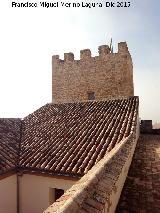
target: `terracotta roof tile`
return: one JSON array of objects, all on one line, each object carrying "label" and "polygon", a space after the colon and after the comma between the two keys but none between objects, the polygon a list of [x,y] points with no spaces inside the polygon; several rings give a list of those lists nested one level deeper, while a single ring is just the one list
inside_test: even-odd
[{"label": "terracotta roof tile", "polygon": [[12,119],[6,118],[2,119],[1,117],[0,122],[0,174],[13,170],[14,170],[17,164],[18,160],[18,155],[20,142],[20,138],[21,120],[19,119]]},{"label": "terracotta roof tile", "polygon": [[19,169],[36,172],[44,172],[52,174],[63,175],[81,176],[89,170],[100,160],[118,143],[124,138],[128,136],[134,129],[136,122],[138,111],[138,97],[129,97],[131,98],[121,100],[99,101],[77,103],[57,104],[47,104],[25,118],[21,121],[20,119],[0,119],[0,174],[15,169]]},{"label": "terracotta roof tile", "polygon": [[23,126],[20,159],[19,166],[24,169],[28,169],[34,171],[40,171],[63,175],[82,175],[92,168],[98,161],[118,143],[124,138],[128,136],[134,128],[136,122],[138,111],[138,97],[129,97],[131,98],[121,100],[99,101],[77,103],[55,104],[48,104],[23,119]]}]

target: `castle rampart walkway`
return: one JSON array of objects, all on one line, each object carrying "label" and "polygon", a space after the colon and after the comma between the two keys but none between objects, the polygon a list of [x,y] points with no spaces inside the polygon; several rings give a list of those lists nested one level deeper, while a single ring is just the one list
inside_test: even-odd
[{"label": "castle rampart walkway", "polygon": [[123,189],[119,203],[117,208],[116,213],[156,213],[160,212],[160,135],[154,135],[144,134],[140,136],[135,152],[129,172]]}]

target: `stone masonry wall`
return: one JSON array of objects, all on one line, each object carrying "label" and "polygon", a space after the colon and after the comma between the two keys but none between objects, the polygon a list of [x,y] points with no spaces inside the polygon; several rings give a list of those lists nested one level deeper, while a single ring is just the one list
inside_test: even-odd
[{"label": "stone masonry wall", "polygon": [[59,55],[54,55],[52,58],[52,99],[54,103],[68,102],[87,101],[88,99],[88,93],[93,92],[95,93],[95,99],[99,100],[111,98],[125,98],[134,95],[133,82],[133,70],[132,61],[126,42],[122,42],[118,44],[118,53],[110,53],[110,49],[107,45],[103,45],[98,48],[99,52],[99,56],[91,57],[91,52],[89,49],[81,50],[80,53],[80,60],[74,60],[74,56],[73,53],[64,53],[64,60],[59,59]]}]

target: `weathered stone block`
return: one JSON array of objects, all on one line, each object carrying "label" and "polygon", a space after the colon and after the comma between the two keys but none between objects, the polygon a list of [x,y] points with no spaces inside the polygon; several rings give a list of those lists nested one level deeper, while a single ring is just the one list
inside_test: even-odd
[{"label": "weathered stone block", "polygon": [[107,45],[103,45],[99,47],[99,56],[93,57],[92,58],[90,49],[80,50],[80,60],[74,60],[74,56],[73,53],[65,53],[64,57],[64,61],[59,59],[59,56],[52,56],[52,94],[53,102],[56,103],[74,102],[81,101],[87,101],[90,93],[94,93],[95,100],[100,100],[114,98],[126,98],[134,95],[133,84],[133,70],[132,61],[126,42],[121,42],[118,46],[118,53],[111,53],[110,49]]}]

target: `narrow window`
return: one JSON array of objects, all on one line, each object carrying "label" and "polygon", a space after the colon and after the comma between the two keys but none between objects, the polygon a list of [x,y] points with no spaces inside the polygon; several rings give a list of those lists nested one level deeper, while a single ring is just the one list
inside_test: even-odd
[{"label": "narrow window", "polygon": [[64,193],[64,190],[60,189],[55,189],[55,201],[61,197]]},{"label": "narrow window", "polygon": [[88,100],[95,100],[95,92],[88,92]]},{"label": "narrow window", "polygon": [[55,188],[49,188],[49,205],[50,205],[58,199],[64,194],[64,190]]}]

